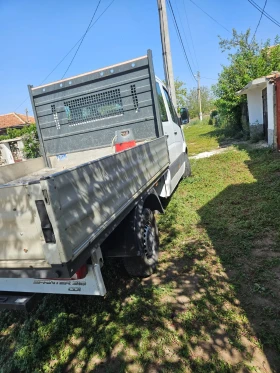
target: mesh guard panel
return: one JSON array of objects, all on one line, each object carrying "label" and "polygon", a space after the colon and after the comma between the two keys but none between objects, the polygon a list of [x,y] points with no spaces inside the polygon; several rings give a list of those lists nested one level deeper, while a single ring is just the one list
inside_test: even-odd
[{"label": "mesh guard panel", "polygon": [[113,90],[102,92],[103,93],[94,94],[71,100],[64,102],[64,106],[68,119],[69,125],[75,125],[86,121],[93,120],[99,120],[110,117],[114,116],[123,115],[124,110],[123,109],[122,99],[120,93],[120,89],[113,89]]}]

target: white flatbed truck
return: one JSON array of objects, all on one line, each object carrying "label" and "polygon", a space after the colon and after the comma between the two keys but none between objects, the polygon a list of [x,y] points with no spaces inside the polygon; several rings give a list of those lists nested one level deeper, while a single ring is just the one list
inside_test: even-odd
[{"label": "white flatbed truck", "polygon": [[[159,197],[166,198],[170,196],[182,177],[190,175],[187,148],[180,122],[165,86],[154,74],[151,50],[145,56],[119,64],[37,87],[28,86],[39,137],[42,157],[2,167],[0,171],[0,308],[27,308],[34,299],[34,294],[41,293],[96,295],[103,296],[106,292],[101,271],[104,257],[121,257],[129,274],[133,276],[149,276],[157,265],[159,247],[157,226],[154,216],[155,211],[164,212]],[[133,131],[136,146],[116,153],[113,145],[117,134],[124,135]]]}]

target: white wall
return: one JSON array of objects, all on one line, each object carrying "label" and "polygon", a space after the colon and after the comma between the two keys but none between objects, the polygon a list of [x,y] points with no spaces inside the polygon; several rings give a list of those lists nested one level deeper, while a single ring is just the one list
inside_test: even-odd
[{"label": "white wall", "polygon": [[11,164],[15,163],[13,157],[12,153],[10,149],[9,143],[5,142],[7,143],[4,143],[0,144],[2,155],[2,157],[6,160],[6,164]]},{"label": "white wall", "polygon": [[263,115],[262,94],[262,88],[255,88],[247,92],[248,111],[249,113],[249,121],[250,125],[259,124],[263,124]]}]

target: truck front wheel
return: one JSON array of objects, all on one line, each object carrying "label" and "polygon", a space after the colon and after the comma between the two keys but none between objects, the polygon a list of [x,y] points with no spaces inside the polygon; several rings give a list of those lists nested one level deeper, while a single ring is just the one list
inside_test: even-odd
[{"label": "truck front wheel", "polygon": [[134,221],[134,225],[135,239],[138,247],[139,247],[141,255],[133,257],[123,257],[124,265],[126,270],[131,276],[136,277],[147,277],[151,275],[155,270],[158,262],[159,246],[159,238],[157,225],[154,214],[149,208],[144,208],[140,217],[139,221]]}]

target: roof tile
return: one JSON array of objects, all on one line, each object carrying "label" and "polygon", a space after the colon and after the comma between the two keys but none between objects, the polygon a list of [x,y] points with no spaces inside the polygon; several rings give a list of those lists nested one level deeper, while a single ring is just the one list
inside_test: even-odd
[{"label": "roof tile", "polygon": [[35,121],[34,117],[30,116],[26,117],[26,115],[22,114],[13,113],[9,113],[9,114],[0,115],[0,129],[2,129],[14,127],[23,126],[27,124],[35,123]]}]

